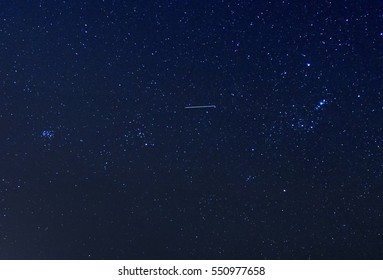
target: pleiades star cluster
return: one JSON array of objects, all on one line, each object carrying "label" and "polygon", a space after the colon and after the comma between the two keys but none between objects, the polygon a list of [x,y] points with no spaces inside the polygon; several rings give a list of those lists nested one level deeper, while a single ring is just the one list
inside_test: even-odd
[{"label": "pleiades star cluster", "polygon": [[316,1],[185,0],[131,1],[20,0],[0,2],[0,259],[383,259],[383,5],[381,1],[334,0]]}]

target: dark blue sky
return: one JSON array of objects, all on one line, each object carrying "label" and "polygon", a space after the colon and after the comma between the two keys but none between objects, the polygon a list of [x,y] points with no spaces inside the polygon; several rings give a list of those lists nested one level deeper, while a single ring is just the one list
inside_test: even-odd
[{"label": "dark blue sky", "polygon": [[[133,1],[19,1],[1,1],[0,13],[0,259],[355,259],[382,259],[383,249],[383,5],[381,1]],[[207,109],[184,109],[194,105],[216,105]]]}]

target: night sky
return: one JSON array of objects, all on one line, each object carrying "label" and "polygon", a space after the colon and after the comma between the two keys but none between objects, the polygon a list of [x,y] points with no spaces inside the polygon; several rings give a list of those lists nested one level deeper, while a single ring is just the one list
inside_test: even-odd
[{"label": "night sky", "polygon": [[[383,258],[383,3],[377,0],[365,1],[252,1],[204,0],[122,1],[114,0],[96,1],[19,0],[0,2],[0,259],[376,259]],[[210,108],[184,108],[197,105],[215,105]]]}]

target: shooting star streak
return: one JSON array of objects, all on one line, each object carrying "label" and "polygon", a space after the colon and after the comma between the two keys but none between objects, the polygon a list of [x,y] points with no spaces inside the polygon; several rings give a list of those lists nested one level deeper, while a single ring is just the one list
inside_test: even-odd
[{"label": "shooting star streak", "polygon": [[186,109],[196,109],[211,108],[216,108],[216,105],[201,105],[197,106],[188,106],[184,108]]}]

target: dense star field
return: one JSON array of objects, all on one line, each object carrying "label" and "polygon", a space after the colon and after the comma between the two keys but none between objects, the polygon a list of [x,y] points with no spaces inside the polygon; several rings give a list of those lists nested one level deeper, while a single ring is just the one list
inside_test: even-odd
[{"label": "dense star field", "polygon": [[[311,1],[285,0],[273,1],[227,0],[99,1],[18,0],[0,2],[0,259],[382,259],[383,253],[383,3],[379,1]],[[212,105],[206,109],[184,107]]]}]

